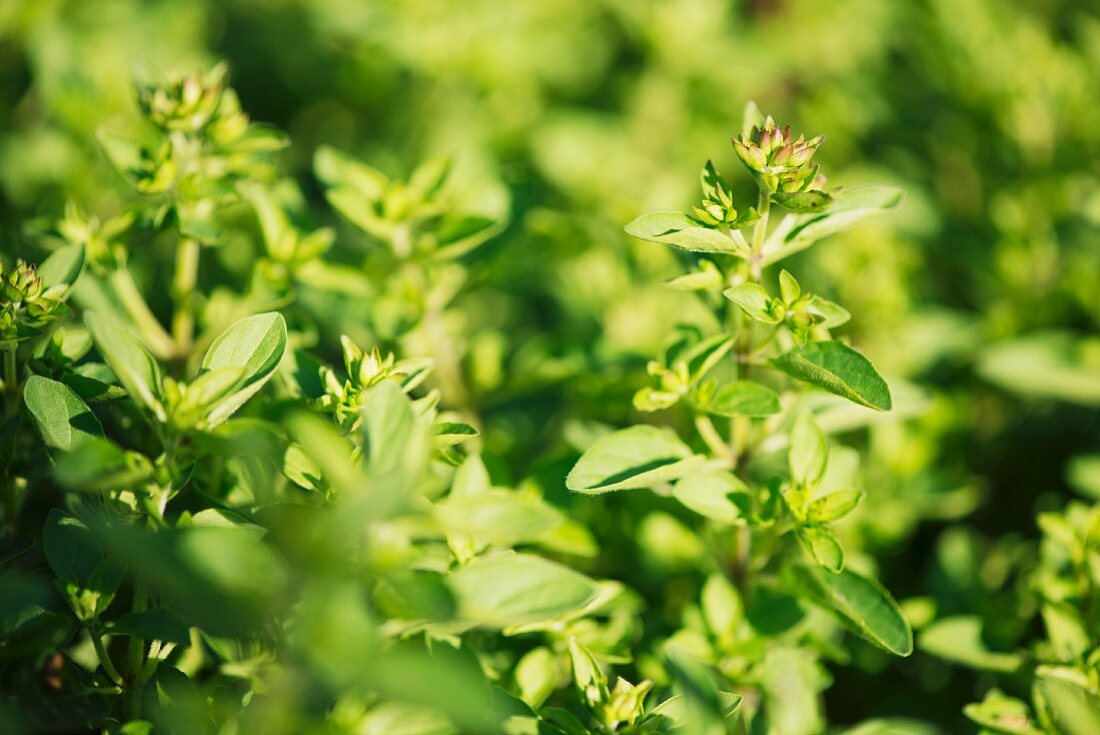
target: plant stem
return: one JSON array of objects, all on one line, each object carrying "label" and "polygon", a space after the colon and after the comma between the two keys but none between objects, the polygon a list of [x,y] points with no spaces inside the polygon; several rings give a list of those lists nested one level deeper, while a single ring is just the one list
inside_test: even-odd
[{"label": "plant stem", "polygon": [[123,266],[110,274],[109,280],[127,313],[137,329],[142,340],[159,359],[170,359],[176,352],[176,343],[152,312],[134,281],[131,272]]},{"label": "plant stem", "polygon": [[117,670],[106,649],[100,636],[97,632],[89,630],[89,631],[98,660],[110,678],[112,682],[121,687],[125,687],[125,682]]},{"label": "plant stem", "polygon": [[177,355],[184,359],[190,355],[193,345],[194,323],[194,291],[196,286],[200,256],[200,243],[192,238],[182,237],[178,242],[172,292],[174,307],[172,327],[172,336],[175,342]]},{"label": "plant stem", "polygon": [[710,450],[719,456],[730,460],[735,461],[730,448],[726,443],[717,430],[709,416],[705,414],[697,414],[694,419],[695,425],[698,432]]},{"label": "plant stem", "polygon": [[16,358],[16,352],[13,348],[9,350],[3,350],[3,379],[4,401],[4,416],[5,420],[11,417],[17,411],[18,391],[18,380]]},{"label": "plant stem", "polygon": [[[144,664],[145,642],[143,638],[131,637],[129,641],[126,682],[130,690],[128,701],[128,715],[130,719],[140,719],[141,695],[142,676]],[[133,612],[142,612],[147,608],[149,591],[147,583],[141,579],[134,579],[134,591]]]}]

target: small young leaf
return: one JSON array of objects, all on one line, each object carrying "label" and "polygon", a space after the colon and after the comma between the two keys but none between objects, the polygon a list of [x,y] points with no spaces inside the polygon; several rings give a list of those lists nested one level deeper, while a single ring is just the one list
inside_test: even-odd
[{"label": "small young leaf", "polygon": [[628,234],[643,240],[665,244],[693,252],[720,253],[742,255],[744,251],[737,241],[719,231],[697,226],[683,214],[674,212],[658,212],[643,215],[628,224],[625,229]]},{"label": "small young leaf", "polygon": [[72,451],[82,443],[103,435],[102,425],[85,403],[65,384],[39,376],[31,376],[25,384],[23,397],[37,429],[48,446],[65,451]]},{"label": "small young leaf", "polygon": [[816,190],[802,192],[790,193],[779,192],[772,194],[772,201],[796,213],[815,213],[825,211],[833,202],[832,196],[824,191]]},{"label": "small young leaf", "polygon": [[134,401],[151,411],[158,421],[163,422],[168,419],[162,401],[162,381],[160,368],[153,356],[122,323],[111,317],[93,312],[88,312],[83,320],[104,360]]},{"label": "small young leaf", "polygon": [[813,559],[824,568],[835,574],[841,572],[844,566],[844,558],[843,551],[835,536],[827,527],[819,526],[806,526],[798,529],[797,534],[799,540]]},{"label": "small young leaf", "polygon": [[818,426],[809,412],[802,412],[795,421],[790,432],[790,447],[788,455],[788,464],[792,480],[799,488],[813,488],[819,482],[826,468],[828,457],[828,440]]},{"label": "small young leaf", "polygon": [[771,298],[763,286],[750,282],[740,284],[727,289],[723,293],[726,297],[735,303],[747,314],[756,321],[767,324],[776,324],[782,319],[771,310]]},{"label": "small young leaf", "polygon": [[786,353],[773,360],[774,366],[794,378],[817,386],[861,405],[880,411],[889,410],[892,405],[889,387],[866,357],[846,345],[833,341],[811,343]]},{"label": "small young leaf", "polygon": [[821,497],[811,502],[807,509],[806,516],[807,521],[813,523],[829,523],[839,520],[855,509],[864,498],[864,492],[852,490],[841,490]]},{"label": "small young leaf", "polygon": [[287,339],[286,325],[282,316],[274,311],[243,318],[234,323],[216,338],[203,358],[202,374],[224,368],[235,368],[244,370],[237,389],[214,402],[209,409],[207,417],[208,425],[212,427],[226,420],[252,396],[261,389],[277,368],[285,351]]},{"label": "small young leaf", "polygon": [[696,469],[703,458],[696,455],[670,430],[647,425],[639,425],[615,432],[596,440],[578,461],[566,479],[566,487],[572,491],[594,494],[624,489],[644,488],[683,477]]},{"label": "small young leaf", "polygon": [[912,652],[913,642],[912,631],[896,602],[878,583],[849,569],[833,574],[817,566],[796,565],[788,568],[786,576],[790,585],[816,604],[834,613],[840,621],[854,632],[887,652],[901,656],[907,656]]}]

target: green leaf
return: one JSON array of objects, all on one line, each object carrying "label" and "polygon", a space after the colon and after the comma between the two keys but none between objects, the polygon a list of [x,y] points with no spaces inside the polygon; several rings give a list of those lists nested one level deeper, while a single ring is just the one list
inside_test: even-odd
[{"label": "green leaf", "polygon": [[901,656],[908,656],[913,648],[912,631],[896,602],[877,582],[848,569],[835,574],[815,566],[796,565],[788,568],[785,575],[791,588],[820,606],[834,613],[841,622],[854,632],[887,652]]},{"label": "green leaf", "polygon": [[862,501],[865,495],[862,491],[850,490],[840,490],[816,499],[807,508],[806,517],[807,521],[813,523],[830,523],[839,520],[854,510]]},{"label": "green leaf", "polygon": [[723,295],[735,303],[751,318],[759,322],[767,324],[777,324],[782,319],[773,313],[772,306],[772,300],[765,288],[759,284],[749,282],[736,285],[723,291]]},{"label": "green leaf", "polygon": [[828,462],[829,450],[827,438],[817,425],[811,413],[805,411],[798,416],[790,431],[790,446],[788,456],[788,462],[791,478],[798,488],[810,488],[815,487],[824,474]]},{"label": "green leaf", "polygon": [[811,213],[822,212],[832,204],[833,198],[830,194],[819,190],[814,190],[805,192],[789,193],[778,192],[771,194],[772,201],[796,213]]},{"label": "green leaf", "polygon": [[106,438],[90,437],[74,446],[73,450],[57,457],[54,470],[59,483],[71,489],[93,492],[105,492],[123,489],[135,488],[153,476],[154,468],[147,458],[135,452],[127,452]]},{"label": "green leaf", "polygon": [[39,433],[48,446],[65,451],[71,451],[86,441],[103,436],[102,425],[85,403],[67,386],[62,383],[39,376],[31,376],[25,384],[23,398]]},{"label": "green leaf", "polygon": [[[673,488],[673,496],[682,504],[693,512],[720,523],[731,524],[745,524],[744,512],[752,507],[748,487],[731,472],[716,470],[714,471],[693,473],[679,480]],[[737,497],[741,502],[735,502],[730,496]]]},{"label": "green leaf", "polygon": [[[730,417],[737,416],[762,417],[779,413],[781,409],[779,396],[771,389],[761,384],[747,380],[739,380],[720,386],[706,401],[696,401],[695,405],[700,409],[712,414]],[[703,397],[702,393],[696,392],[699,398]]]},{"label": "green leaf", "polygon": [[677,732],[683,735],[721,735],[727,732],[726,721],[734,716],[741,703],[741,697],[727,694],[718,689],[709,668],[701,662],[674,650],[668,657],[667,664],[678,695],[655,708],[654,713],[671,719],[678,728]]},{"label": "green leaf", "polygon": [[784,354],[773,360],[773,365],[794,378],[814,385],[861,405],[881,411],[888,410],[893,406],[888,386],[867,358],[846,345],[833,341],[811,343]]},{"label": "green leaf", "polygon": [[563,523],[564,519],[558,511],[540,500],[511,491],[498,489],[492,489],[471,495],[453,495],[436,505],[436,514],[447,532],[468,535],[479,545],[491,544],[504,547],[535,542]]},{"label": "green leaf", "polygon": [[449,581],[458,601],[461,618],[490,628],[508,628],[564,618],[580,612],[598,597],[599,587],[591,579],[560,564],[529,554],[505,552],[478,558],[451,573]]},{"label": "green leaf", "polygon": [[1019,700],[1005,695],[997,689],[988,692],[982,703],[974,703],[966,705],[963,710],[966,717],[992,733],[1001,733],[1005,735],[1043,735],[1043,731],[1037,728],[1032,721],[1027,704]]},{"label": "green leaf", "polygon": [[1035,687],[1055,728],[1060,735],[1094,735],[1100,731],[1100,697],[1084,676],[1073,670],[1051,667],[1041,667],[1037,672]]},{"label": "green leaf", "polygon": [[694,454],[671,430],[647,425],[639,425],[615,432],[596,440],[578,461],[566,479],[566,487],[572,491],[594,494],[617,490],[649,487],[683,477],[697,469],[704,459]]},{"label": "green leaf", "polygon": [[801,241],[814,242],[852,227],[862,221],[885,212],[898,206],[904,198],[904,191],[895,187],[876,185],[864,185],[855,187],[838,194],[837,198],[824,214],[808,217],[786,235],[786,242]]},{"label": "green leaf", "polygon": [[992,651],[982,638],[982,622],[978,616],[955,616],[936,621],[921,631],[918,642],[920,648],[933,655],[974,669],[1004,673],[1012,673],[1020,669],[1024,662],[1021,656],[1011,653]]},{"label": "green leaf", "polygon": [[[200,378],[210,372],[229,369],[243,370],[236,389],[213,402],[208,409],[207,418],[208,426],[212,427],[226,420],[263,386],[270,378],[282,359],[287,344],[287,329],[283,317],[275,311],[242,318],[233,324],[216,338],[204,356]],[[227,371],[222,375],[233,375]]]},{"label": "green leaf", "polygon": [[113,635],[119,635],[150,640],[157,640],[186,645],[190,640],[190,630],[179,616],[169,610],[163,609],[151,609],[126,614],[108,626],[108,632]]},{"label": "green leaf", "polygon": [[57,286],[72,287],[83,271],[86,259],[85,248],[83,244],[77,244],[63,247],[56,250],[47,257],[37,268],[37,274],[42,280],[43,285],[46,289]]},{"label": "green leaf", "polygon": [[424,420],[415,414],[411,401],[394,381],[386,380],[369,389],[363,400],[363,418],[362,430],[364,453],[368,460],[368,466],[372,475],[400,477],[409,482],[418,479],[426,469],[429,459],[430,441],[429,428]]},{"label": "green leaf", "polygon": [[112,317],[88,311],[84,318],[84,322],[100,353],[119,381],[134,401],[152,412],[153,416],[162,423],[168,419],[162,401],[162,381],[160,367],[152,355],[124,324]]},{"label": "green leaf", "polygon": [[817,563],[834,574],[838,573],[844,568],[844,556],[843,551],[835,536],[828,528],[821,526],[805,526],[797,529],[797,535],[804,548]]},{"label": "green leaf", "polygon": [[43,530],[43,550],[49,565],[60,580],[84,588],[88,587],[96,569],[103,560],[104,556],[102,547],[95,535],[83,522],[55,508],[50,511]]},{"label": "green leaf", "polygon": [[982,352],[978,364],[978,373],[986,380],[1020,395],[1059,400],[1090,406],[1100,406],[1100,339],[1060,332],[1050,332],[1030,335],[988,347]]},{"label": "green leaf", "polygon": [[657,212],[640,216],[627,225],[625,229],[628,234],[643,240],[665,244],[693,252],[720,253],[742,255],[745,251],[733,238],[718,231],[697,226],[683,214],[674,212]]}]

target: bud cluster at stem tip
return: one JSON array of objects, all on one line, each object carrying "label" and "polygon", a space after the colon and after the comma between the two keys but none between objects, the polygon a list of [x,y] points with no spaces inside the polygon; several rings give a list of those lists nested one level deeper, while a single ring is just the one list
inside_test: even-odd
[{"label": "bud cluster at stem tip", "polygon": [[792,141],[790,126],[779,127],[769,115],[760,126],[753,126],[750,131],[732,139],[733,146],[740,159],[757,177],[769,192],[796,193],[818,188],[818,165],[810,165],[813,156],[825,137],[820,135],[808,140],[802,135]]}]

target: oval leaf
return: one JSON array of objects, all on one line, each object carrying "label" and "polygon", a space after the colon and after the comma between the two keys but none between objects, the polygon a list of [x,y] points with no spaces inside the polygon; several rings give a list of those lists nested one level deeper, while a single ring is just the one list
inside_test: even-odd
[{"label": "oval leaf", "polygon": [[772,361],[774,366],[794,378],[817,386],[861,405],[881,411],[889,410],[893,405],[888,385],[867,358],[853,349],[837,341],[813,342],[784,354]]},{"label": "oval leaf", "polygon": [[913,638],[911,629],[897,604],[885,589],[876,582],[847,569],[835,574],[822,568],[799,565],[790,567],[787,573],[789,582],[814,603],[834,613],[844,625],[865,639],[888,652],[900,656],[908,656],[913,650]]},{"label": "oval leaf", "polygon": [[158,421],[166,422],[167,416],[161,401],[161,372],[158,364],[152,355],[136,337],[119,321],[111,317],[93,312],[85,314],[84,322],[97,347],[107,364],[134,401],[151,411]]},{"label": "oval leaf", "polygon": [[202,364],[202,374],[225,368],[237,368],[243,370],[239,388],[213,403],[207,414],[208,425],[214,426],[230,417],[243,403],[260,390],[276,369],[284,354],[287,340],[287,329],[283,317],[274,311],[244,318],[234,323],[216,338],[204,357]]},{"label": "oval leaf", "polygon": [[566,479],[566,486],[569,490],[593,494],[625,489],[642,488],[680,478],[695,470],[704,459],[693,453],[671,430],[647,425],[641,425],[615,432],[596,440],[578,461]]},{"label": "oval leaf", "polygon": [[458,600],[461,617],[488,627],[501,628],[524,625],[557,618],[581,611],[597,597],[599,587],[593,580],[564,566],[533,555],[517,553],[504,553],[477,559],[453,572],[449,580]]},{"label": "oval leaf", "polygon": [[719,231],[697,226],[683,214],[674,212],[657,212],[640,216],[626,226],[625,230],[628,234],[643,240],[665,244],[693,252],[723,253],[740,255],[743,251],[735,240]]},{"label": "oval leaf", "polygon": [[104,436],[100,422],[80,397],[65,384],[40,376],[32,376],[26,381],[23,397],[40,435],[48,446],[65,451],[72,451],[85,442]]}]

